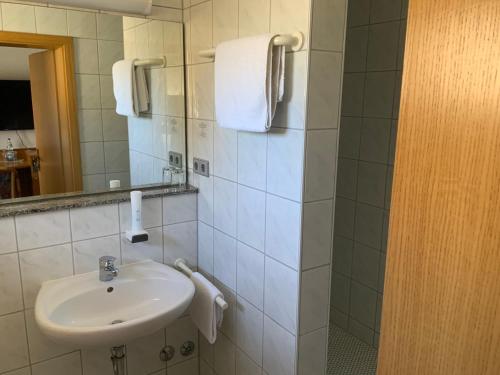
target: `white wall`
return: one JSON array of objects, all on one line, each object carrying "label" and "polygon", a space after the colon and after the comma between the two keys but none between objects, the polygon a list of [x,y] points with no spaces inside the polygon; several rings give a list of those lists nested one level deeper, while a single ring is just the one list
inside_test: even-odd
[{"label": "white wall", "polygon": [[38,49],[15,47],[0,46],[0,56],[3,56],[0,60],[0,80],[30,80],[28,57],[32,54],[43,51],[42,49]]},{"label": "white wall", "polygon": [[20,130],[18,131],[0,131],[0,149],[5,149],[7,145],[8,139],[10,138],[14,148],[32,148],[36,147],[36,143],[35,132],[34,130]]},{"label": "white wall", "polygon": [[[201,372],[220,374],[266,373],[276,375],[307,374],[325,374],[326,365],[333,214],[337,151],[337,136],[342,78],[345,21],[347,2],[342,0],[209,0],[187,2],[184,12],[188,85],[188,160],[197,157],[209,160],[212,174],[209,178],[191,174],[189,180],[201,189],[198,196],[199,242],[199,268],[219,285],[231,302],[218,341],[212,346],[200,339]],[[302,51],[287,54],[287,65],[284,103],[278,104],[278,113],[268,134],[241,132],[217,127],[214,114],[214,80],[212,60],[198,57],[197,51],[215,46],[223,40],[264,33],[288,33],[302,30],[307,40]]]}]

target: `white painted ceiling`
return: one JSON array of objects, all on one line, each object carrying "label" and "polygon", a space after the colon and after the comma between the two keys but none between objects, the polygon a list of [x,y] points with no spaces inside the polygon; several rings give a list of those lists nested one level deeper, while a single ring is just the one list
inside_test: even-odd
[{"label": "white painted ceiling", "polygon": [[28,56],[34,53],[44,51],[40,49],[9,47],[0,46],[0,80],[29,80],[29,73]]}]

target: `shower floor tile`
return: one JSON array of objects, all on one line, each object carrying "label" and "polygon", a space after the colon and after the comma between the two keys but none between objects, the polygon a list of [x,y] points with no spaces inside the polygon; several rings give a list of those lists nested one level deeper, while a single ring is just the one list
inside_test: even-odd
[{"label": "shower floor tile", "polygon": [[342,329],[332,324],[330,328],[329,337],[328,364],[327,375],[375,375],[377,366],[377,350],[356,338]]}]

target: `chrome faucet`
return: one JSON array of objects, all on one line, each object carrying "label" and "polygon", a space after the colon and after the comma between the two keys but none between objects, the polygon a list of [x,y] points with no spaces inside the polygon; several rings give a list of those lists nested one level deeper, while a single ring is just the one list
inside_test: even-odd
[{"label": "chrome faucet", "polygon": [[111,256],[103,256],[99,258],[99,277],[100,281],[104,281],[104,282],[113,280],[118,274],[118,268],[115,267],[114,263],[116,259],[115,257]]}]

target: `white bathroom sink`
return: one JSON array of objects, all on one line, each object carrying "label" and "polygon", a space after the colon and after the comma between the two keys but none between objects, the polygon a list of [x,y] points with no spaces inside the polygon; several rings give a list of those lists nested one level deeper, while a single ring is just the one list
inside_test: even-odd
[{"label": "white bathroom sink", "polygon": [[121,266],[117,277],[107,282],[99,281],[99,271],[44,282],[38,294],[35,306],[35,319],[42,332],[54,341],[79,347],[110,346],[122,345],[134,339],[151,334],[163,328],[183,314],[190,304],[195,292],[194,284],[183,274],[168,266],[150,260]]}]

